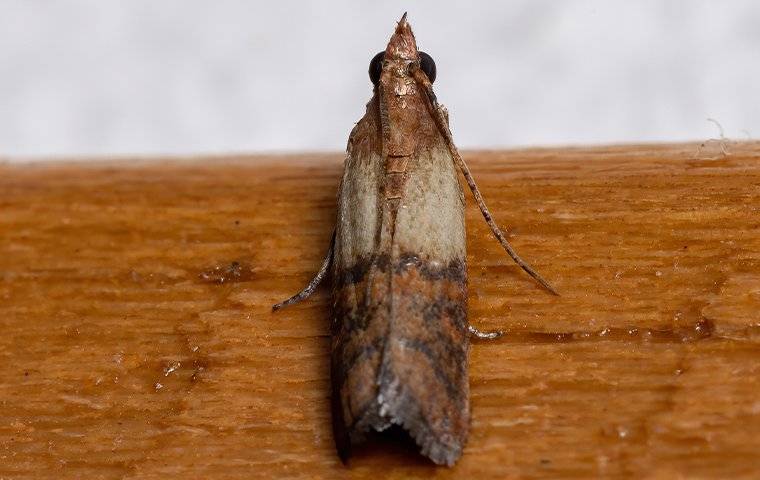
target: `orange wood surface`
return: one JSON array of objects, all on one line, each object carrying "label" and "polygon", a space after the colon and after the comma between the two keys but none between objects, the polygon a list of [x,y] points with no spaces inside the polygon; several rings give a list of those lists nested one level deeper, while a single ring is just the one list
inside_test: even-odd
[{"label": "orange wood surface", "polygon": [[273,314],[269,306],[300,289],[318,268],[333,227],[342,155],[289,155],[0,165],[0,478],[396,478],[419,477],[496,478],[759,478],[760,470],[760,143],[739,143],[724,152],[692,144],[464,152],[496,220],[508,230],[514,247],[561,291],[560,298],[546,293],[512,263],[493,239],[468,193],[468,263],[471,323],[482,329],[504,328],[508,334],[496,341],[475,341],[470,356],[472,419],[470,442],[455,468],[435,467],[407,446],[381,438],[360,449],[347,467],[337,460],[329,422],[329,288],[323,286],[311,300]]}]

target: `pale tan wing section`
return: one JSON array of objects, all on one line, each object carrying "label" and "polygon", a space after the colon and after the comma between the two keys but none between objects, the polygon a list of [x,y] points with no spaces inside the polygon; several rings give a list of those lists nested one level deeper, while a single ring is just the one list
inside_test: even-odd
[{"label": "pale tan wing section", "polygon": [[351,152],[346,160],[339,194],[334,269],[339,270],[351,269],[359,260],[371,257],[376,251],[376,246],[382,192],[379,190],[383,180],[383,161],[379,154],[372,152]]},{"label": "pale tan wing section", "polygon": [[404,191],[397,214],[393,246],[395,257],[410,253],[423,256],[433,267],[447,264],[453,260],[465,259],[466,245],[463,193],[458,178],[456,167],[446,146],[441,141],[428,150],[424,150],[416,157],[410,158],[407,168]]}]

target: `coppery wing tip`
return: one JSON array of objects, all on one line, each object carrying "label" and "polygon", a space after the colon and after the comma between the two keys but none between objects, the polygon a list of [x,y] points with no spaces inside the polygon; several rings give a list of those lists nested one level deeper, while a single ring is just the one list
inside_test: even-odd
[{"label": "coppery wing tip", "polygon": [[409,12],[404,12],[404,13],[401,18],[399,22],[399,26],[401,26],[407,23],[407,13]]}]

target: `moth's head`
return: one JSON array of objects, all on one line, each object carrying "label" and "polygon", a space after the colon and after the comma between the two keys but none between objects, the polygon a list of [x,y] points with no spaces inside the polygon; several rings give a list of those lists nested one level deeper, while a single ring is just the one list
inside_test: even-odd
[{"label": "moth's head", "polygon": [[421,69],[426,75],[431,83],[436,79],[436,67],[432,57],[426,53],[418,51],[414,35],[404,13],[401,19],[398,23],[385,51],[380,52],[374,56],[370,63],[369,74],[372,83],[376,86],[380,83],[386,84],[391,82],[395,79],[403,79],[410,78],[413,69]]}]

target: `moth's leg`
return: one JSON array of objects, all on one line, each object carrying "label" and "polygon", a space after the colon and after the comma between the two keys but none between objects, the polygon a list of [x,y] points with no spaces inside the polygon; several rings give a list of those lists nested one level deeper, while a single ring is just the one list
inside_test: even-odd
[{"label": "moth's leg", "polygon": [[502,336],[505,333],[499,330],[486,332],[482,332],[472,325],[468,325],[468,332],[470,335],[479,339],[486,339],[490,340],[492,339],[496,339]]},{"label": "moth's leg", "polygon": [[315,276],[304,289],[295,295],[283,301],[272,306],[272,310],[276,311],[286,306],[300,302],[310,296],[316,289],[326,275],[332,262],[334,249],[335,237],[335,233],[334,231],[332,237],[328,251],[319,270]]},{"label": "moth's leg", "polygon": [[445,108],[439,105],[430,83],[426,76],[418,68],[412,72],[416,82],[426,91],[430,104],[431,112],[453,158],[463,175],[479,207],[486,222],[499,242],[509,255],[522,269],[536,280],[545,288],[555,295],[559,295],[557,291],[536,271],[520,257],[509,243],[501,230],[492,217],[468,167],[459,154],[448,126],[448,116]]}]

